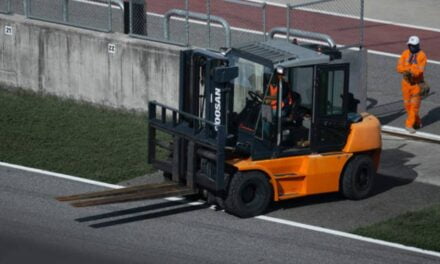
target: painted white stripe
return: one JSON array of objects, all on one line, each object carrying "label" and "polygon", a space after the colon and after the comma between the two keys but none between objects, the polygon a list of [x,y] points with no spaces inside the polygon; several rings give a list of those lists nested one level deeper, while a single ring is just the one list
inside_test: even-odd
[{"label": "painted white stripe", "polygon": [[[440,29],[431,28],[427,27],[423,27],[406,24],[402,24],[383,20],[371,19],[365,18],[366,21],[368,21],[399,26],[417,29],[426,30],[437,32],[440,32]],[[263,31],[252,30],[236,27],[231,27],[231,29],[236,31],[254,34],[263,35]],[[372,50],[368,50],[368,53],[385,56],[397,58],[401,55],[400,54],[396,54],[378,51]],[[75,0],[78,2],[82,2],[104,7],[108,4],[99,3],[86,0]],[[207,25],[207,23],[199,20],[189,19],[189,22],[196,24],[203,25]],[[324,12],[332,15],[353,18],[357,18],[353,16],[338,14],[339,13]],[[147,12],[147,15],[163,18],[164,15],[156,13],[151,12]],[[265,2],[269,5],[281,7],[286,7],[286,5],[277,3]],[[440,65],[440,61],[428,60],[428,63],[433,64]],[[173,20],[182,21],[186,19],[178,17],[179,18],[172,17]],[[222,26],[213,22],[212,25],[214,27],[221,28]],[[307,11],[322,13],[322,11],[318,11],[310,9],[311,10],[307,9]],[[256,0],[247,0],[253,2],[262,3],[262,1]],[[120,8],[116,6],[112,7],[116,9]]]},{"label": "painted white stripe", "polygon": [[45,175],[53,177],[65,179],[84,183],[100,186],[115,189],[123,188],[123,186],[105,183],[97,181],[81,178],[64,174],[38,169],[8,163],[2,162],[0,162],[0,166],[21,170],[34,173]]},{"label": "painted white stripe", "polygon": [[[431,27],[414,25],[410,24],[394,22],[385,20],[377,19],[370,18],[364,17],[364,21],[374,22],[379,23],[398,26],[406,27],[416,29],[425,30],[429,31],[440,32],[440,29]],[[322,13],[336,16],[352,18],[358,19],[360,17],[351,15],[346,15],[338,13],[333,12],[321,11],[308,8],[301,8],[299,9],[318,13]],[[268,1],[256,0],[246,0],[250,2],[261,3],[265,2],[268,5],[286,8],[286,4],[277,3]]]},{"label": "painted white stripe", "polygon": [[[430,27],[413,25],[410,24],[400,23],[389,21],[377,19],[368,18],[364,18],[365,21],[367,21],[385,24],[406,27],[416,29],[431,31],[436,32],[440,32],[440,29]],[[358,17],[351,15],[346,15],[338,13],[332,12],[321,11],[310,9],[304,8],[300,8],[303,10],[314,12],[327,14],[337,16],[358,19]],[[285,4],[270,2],[263,1],[259,0],[246,0],[250,2],[261,3],[265,2],[268,5],[274,6],[281,7],[285,8],[287,6]],[[86,0],[75,0],[73,1],[85,3],[98,6],[106,7],[109,5],[105,3],[104,3]],[[118,5],[116,3],[112,3],[112,8],[115,9],[120,9]]]},{"label": "painted white stripe", "polygon": [[[397,58],[400,57],[400,54],[396,54],[378,51],[374,50],[369,50],[368,48],[368,53],[389,57]],[[262,35],[263,35],[263,31],[252,30],[236,27],[231,27],[231,29],[236,31],[253,34]],[[202,25],[207,25],[207,23],[202,21],[198,20],[189,19],[188,21],[195,24]],[[148,15],[162,18],[165,17],[161,14],[155,13],[150,13],[150,12],[146,14]],[[430,64],[433,64],[440,65],[440,61],[430,60],[426,61]],[[172,17],[172,20],[182,21],[186,21],[185,20],[184,18],[176,17]],[[218,24],[212,22],[211,26],[214,27],[218,28],[222,28],[222,26]]]},{"label": "painted white stripe", "polygon": [[257,216],[256,219],[277,223],[294,227],[332,235],[346,238],[370,243],[385,246],[399,249],[403,250],[436,257],[440,257],[440,252],[438,252],[407,246],[401,244],[384,241],[382,240],[374,239],[344,232],[331,229],[314,226],[300,223],[288,220],[281,219],[268,216]]},{"label": "painted white stripe", "polygon": [[[368,50],[368,53],[389,57],[398,58],[400,57],[400,54],[396,54],[385,52],[373,50]],[[426,61],[430,64],[433,64],[440,65],[440,61],[430,60]]]},{"label": "painted white stripe", "polygon": [[[440,252],[436,252],[422,249],[376,239],[365,237],[344,232],[331,229],[314,226],[268,216],[256,216],[255,218],[260,220],[272,222],[313,231],[327,234],[370,243],[385,246],[391,247],[407,251],[438,257],[440,257]],[[57,173],[11,164],[3,162],[0,162],[0,166],[12,168],[54,177],[90,184],[115,189],[123,188],[124,186],[109,184],[97,181],[89,180],[73,176]],[[174,201],[180,201],[185,202],[185,199],[181,197],[169,197],[165,200]],[[199,202],[188,202],[189,205],[194,206],[204,204]],[[216,209],[212,205],[210,209]]]},{"label": "painted white stripe", "polygon": [[[108,3],[99,2],[86,0],[72,0],[75,2],[85,3],[88,4],[98,6],[104,7],[108,7]],[[113,2],[112,1],[111,6],[113,9],[117,9],[120,10],[120,7],[115,3]]]},{"label": "painted white stripe", "polygon": [[393,133],[403,135],[403,136],[415,138],[428,140],[435,141],[440,143],[440,136],[435,134],[419,131],[418,131],[415,133],[410,133],[403,128],[395,127],[385,125],[383,126],[382,127],[382,131],[385,132]]}]

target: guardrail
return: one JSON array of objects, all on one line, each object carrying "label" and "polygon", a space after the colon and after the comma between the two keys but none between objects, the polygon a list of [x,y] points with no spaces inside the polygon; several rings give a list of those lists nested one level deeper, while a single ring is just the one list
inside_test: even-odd
[{"label": "guardrail", "polygon": [[[185,17],[186,26],[188,29],[189,18],[203,21],[207,21],[209,23],[212,21],[221,24],[225,32],[225,44],[227,48],[231,47],[231,31],[229,23],[224,19],[220,17],[216,16],[210,16],[206,14],[201,13],[191,12],[187,10],[176,9],[172,9],[167,12],[164,16],[164,36],[166,40],[170,39],[169,33],[170,29],[170,19],[174,16],[181,17]],[[187,42],[186,44],[189,45],[189,30],[186,30]]]},{"label": "guardrail", "polygon": [[313,40],[325,42],[332,48],[336,47],[336,44],[334,40],[328,35],[314,32],[310,32],[299,30],[283,27],[278,27],[272,29],[269,34],[271,39],[273,39],[274,38],[276,34],[281,34],[286,35],[287,39],[291,38],[289,36],[303,38]]}]

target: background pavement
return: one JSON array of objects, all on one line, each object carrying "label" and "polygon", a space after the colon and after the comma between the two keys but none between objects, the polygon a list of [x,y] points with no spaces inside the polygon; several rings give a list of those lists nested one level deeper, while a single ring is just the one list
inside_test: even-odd
[{"label": "background pavement", "polygon": [[[153,263],[354,263],[438,263],[438,257],[403,250],[264,221],[256,218],[242,219],[217,211],[211,210],[202,205],[192,205],[162,200],[154,200],[77,209],[56,201],[54,197],[61,195],[85,192],[103,188],[87,184],[0,166],[0,263]],[[365,201],[368,205],[341,200],[328,196],[317,200],[303,200],[284,202],[269,214],[287,219],[301,219],[308,223],[331,227],[329,223],[347,222],[354,226],[372,220],[371,216],[383,214],[415,208],[440,200],[439,188],[429,185],[409,183],[405,185],[392,183],[388,190],[402,190],[402,186],[407,186],[406,192],[412,194],[399,197],[379,194]],[[408,201],[430,198],[428,203],[408,203]]]}]

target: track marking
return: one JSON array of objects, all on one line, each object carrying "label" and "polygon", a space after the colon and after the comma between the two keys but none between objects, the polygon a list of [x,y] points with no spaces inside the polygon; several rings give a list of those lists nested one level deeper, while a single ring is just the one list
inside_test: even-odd
[{"label": "track marking", "polygon": [[387,126],[389,125],[385,125],[380,129],[384,132],[386,132],[412,138],[417,139],[423,139],[433,141],[440,143],[440,136],[435,134],[418,131],[417,132],[412,134],[406,131],[405,129],[397,127]]},{"label": "track marking", "polygon": [[[440,29],[433,28],[429,27],[419,26],[388,21],[376,19],[364,18],[365,21],[367,21],[385,24],[405,27],[436,32],[440,32]],[[319,13],[329,14],[330,15],[358,19],[357,17],[349,15],[340,14],[332,12],[317,11],[317,10],[302,8],[302,10]],[[237,27],[231,27],[232,30],[260,35],[264,35],[262,31],[255,30],[251,30]],[[372,50],[368,50],[368,53],[385,56],[398,58],[401,55],[384,52]],[[107,7],[109,5],[104,3],[100,3],[88,0],[76,0],[76,2],[80,2],[103,7]],[[266,4],[273,6],[281,7],[285,8],[287,5],[278,3],[271,2],[266,2]],[[198,20],[188,19],[191,23],[203,25],[207,25],[207,23]],[[164,15],[152,12],[147,12],[147,15],[164,18]],[[428,60],[428,63],[440,65],[440,61]],[[117,4],[112,2],[112,9],[120,9]],[[250,2],[261,3],[263,1],[258,0],[246,0]],[[185,18],[176,18],[172,17],[173,20],[185,21]],[[211,23],[211,26],[221,28],[221,26],[215,23]]]},{"label": "track marking", "polygon": [[[431,27],[414,25],[403,23],[389,21],[380,19],[376,19],[364,17],[364,21],[374,22],[383,24],[392,25],[411,28],[436,32],[440,32],[440,29]],[[334,12],[324,11],[315,10],[310,8],[299,8],[299,9],[307,11],[326,14],[336,16],[351,18],[359,19],[357,16],[349,15],[342,14]],[[268,5],[286,8],[286,4],[272,2],[268,1],[254,0],[247,0],[247,1],[261,4],[264,2]]]},{"label": "track marking", "polygon": [[77,177],[59,173],[52,172],[44,170],[27,167],[3,162],[0,162],[0,166],[26,171],[39,174],[70,180],[80,182],[91,184],[104,187],[115,189],[119,189],[125,187],[118,185],[110,184],[102,182]]},{"label": "track marking", "polygon": [[[436,32],[440,32],[440,29],[431,27],[414,25],[408,24],[389,21],[385,20],[369,18],[364,17],[364,21],[366,21],[384,24],[404,27],[416,29]],[[304,8],[299,9],[311,12],[320,13],[336,16],[357,19],[359,18],[356,16],[343,14],[334,12],[322,11],[312,9]],[[75,0],[75,2],[85,3],[87,4],[104,7],[108,7],[108,4],[87,0]],[[269,2],[263,1],[268,5],[279,7],[286,8],[286,5],[281,3]],[[121,10],[120,9],[116,2],[112,2],[111,7],[115,9]],[[247,0],[248,2],[252,2],[261,4],[264,2],[260,0]]]},{"label": "track marking", "polygon": [[[367,52],[371,54],[379,55],[387,57],[398,58],[400,57],[400,54],[396,54],[385,52],[367,49]],[[237,27],[231,27],[231,30],[247,33],[260,35],[264,35],[262,31],[246,29]],[[201,25],[207,25],[207,23],[199,20],[189,19],[188,21],[191,23]],[[161,14],[148,12],[147,15],[151,15],[150,16],[163,18],[164,16]],[[440,61],[430,60],[426,61],[431,64],[433,64],[440,65]],[[171,17],[172,20],[183,21],[185,21],[185,18],[177,17]],[[222,26],[214,22],[211,22],[211,26],[217,28],[222,28]]]},{"label": "track marking", "polygon": [[[388,57],[399,58],[400,56],[400,54],[395,54],[386,52],[371,50],[367,49],[367,52],[373,54]],[[430,60],[426,61],[431,64],[433,64],[440,65],[440,61]]]},{"label": "track marking", "polygon": [[440,252],[437,252],[404,245],[366,237],[344,232],[326,228],[319,227],[287,220],[262,215],[254,218],[258,219],[290,226],[318,232],[332,235],[346,238],[361,241],[379,245],[390,247],[422,254],[436,257],[440,257]]},{"label": "track marking", "polygon": [[[373,244],[390,247],[412,252],[436,257],[440,257],[440,252],[437,252],[404,245],[366,237],[331,229],[315,226],[277,218],[262,215],[254,217],[256,219],[285,225],[308,230],[350,239],[366,242]],[[73,176],[28,167],[2,162],[0,162],[0,166],[17,169],[63,179],[85,183],[109,188],[116,189],[124,188],[125,186],[110,184],[93,180],[89,180]],[[181,197],[169,197],[165,200],[172,201],[181,201],[191,206],[198,206],[204,203],[195,201],[190,202]],[[210,207],[211,209],[215,209],[215,207]]]}]

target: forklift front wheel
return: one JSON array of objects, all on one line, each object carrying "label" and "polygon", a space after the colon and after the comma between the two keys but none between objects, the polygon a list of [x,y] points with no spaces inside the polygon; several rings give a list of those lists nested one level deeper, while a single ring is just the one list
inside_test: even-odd
[{"label": "forklift front wheel", "polygon": [[227,212],[243,218],[256,216],[263,213],[267,209],[272,197],[272,189],[268,179],[262,172],[251,171],[253,172],[240,172],[233,176],[229,186],[229,190],[224,205]]},{"label": "forklift front wheel", "polygon": [[373,188],[375,175],[375,168],[374,163],[372,159],[369,155],[361,154],[362,155],[357,155],[352,158],[347,165],[343,173],[341,181],[341,189],[342,193],[346,198],[354,200],[358,200],[363,199],[369,196]]}]

